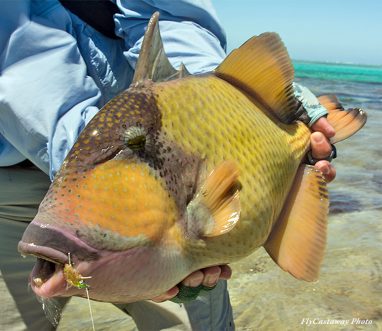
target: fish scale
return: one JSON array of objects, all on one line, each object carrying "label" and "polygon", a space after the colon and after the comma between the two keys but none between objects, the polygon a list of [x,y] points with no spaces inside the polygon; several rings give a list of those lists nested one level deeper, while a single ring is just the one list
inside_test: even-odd
[{"label": "fish scale", "polygon": [[[161,125],[169,139],[177,143],[187,153],[200,155],[204,159],[209,172],[223,160],[234,160],[238,165],[242,187],[240,194],[241,210],[241,221],[233,230],[221,237],[209,238],[205,249],[193,248],[191,254],[195,260],[200,260],[200,254],[204,257],[203,261],[208,264],[206,257],[221,259],[224,255],[241,257],[253,247],[264,243],[279,213],[298,167],[309,145],[310,130],[301,123],[285,125],[272,119],[258,107],[244,94],[225,81],[213,75],[202,77],[194,77],[157,84],[153,87],[157,106],[161,114]],[[203,93],[210,89],[213,93]]]}]

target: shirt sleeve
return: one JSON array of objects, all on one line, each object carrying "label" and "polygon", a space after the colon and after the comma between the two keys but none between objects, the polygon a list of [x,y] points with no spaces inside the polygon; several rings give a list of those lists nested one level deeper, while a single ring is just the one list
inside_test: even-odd
[{"label": "shirt sleeve", "polygon": [[[138,56],[145,28],[150,17],[158,9],[161,13],[161,28],[166,51],[175,68],[183,62],[192,73],[209,71],[219,64],[225,56],[225,35],[218,21],[210,1],[183,0],[178,2],[153,0],[141,1],[116,1],[122,13],[116,16],[116,31],[125,40],[121,42],[120,54],[110,52],[108,59],[103,59],[110,48],[108,44],[101,45],[106,39],[101,36],[90,38],[84,38],[80,20],[66,11],[57,1],[18,0],[16,4],[12,1],[4,1],[0,15],[0,95],[0,166],[7,166],[28,159],[53,178],[81,131],[104,103],[119,91],[128,87],[131,77],[123,67],[134,67]],[[123,64],[119,57],[129,62],[131,66]],[[115,64],[114,68],[110,68],[110,63]]]},{"label": "shirt sleeve", "polygon": [[204,0],[179,0],[175,2],[166,0],[144,0],[138,1],[118,0],[116,2],[122,14],[115,14],[116,34],[125,40],[125,55],[130,64],[134,69],[138,57],[145,29],[152,14],[157,11],[161,12],[159,24],[165,51],[172,65],[177,68],[183,63],[191,74],[211,71],[225,59],[226,39],[224,31],[218,20],[214,9],[210,1]]},{"label": "shirt sleeve", "polygon": [[320,118],[327,115],[328,111],[319,102],[316,96],[307,88],[294,82],[293,86],[294,88],[295,95],[302,103],[308,114],[310,120],[308,125],[311,126]]},{"label": "shirt sleeve", "polygon": [[[98,110],[96,106],[100,96],[100,92],[93,80],[88,76],[86,65],[78,49],[76,40],[70,32],[70,18],[61,6],[53,6],[49,11],[59,10],[59,15],[52,15],[58,20],[54,21],[45,20],[42,16],[35,16],[30,1],[17,1],[24,4],[15,15],[14,2],[10,1],[2,4],[0,23],[0,40],[3,51],[0,58],[0,166],[12,165],[25,159],[30,160],[41,169],[52,177],[59,168],[64,158],[76,139],[80,130]],[[8,13],[12,20],[7,21]],[[2,25],[6,25],[7,29],[3,29]],[[40,2],[41,6],[47,2]]]}]

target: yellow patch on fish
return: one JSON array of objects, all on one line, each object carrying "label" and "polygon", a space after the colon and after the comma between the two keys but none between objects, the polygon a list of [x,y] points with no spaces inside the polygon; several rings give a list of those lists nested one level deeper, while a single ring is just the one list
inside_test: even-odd
[{"label": "yellow patch on fish", "polygon": [[[131,163],[121,160],[111,160],[98,166],[86,174],[85,178],[80,179],[76,185],[77,187],[72,187],[72,195],[78,200],[78,204],[72,204],[72,210],[84,224],[90,226],[97,225],[102,229],[111,231],[127,237],[137,237],[143,235],[151,240],[159,240],[164,231],[176,222],[177,212],[175,203],[163,186],[158,178],[153,176],[149,166],[143,163]],[[76,199],[71,201],[76,202]]]}]

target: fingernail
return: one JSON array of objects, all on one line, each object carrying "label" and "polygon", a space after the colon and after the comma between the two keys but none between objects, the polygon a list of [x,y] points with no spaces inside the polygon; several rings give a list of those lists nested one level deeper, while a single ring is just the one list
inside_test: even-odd
[{"label": "fingernail", "polygon": [[211,287],[215,285],[216,283],[215,277],[210,276],[206,276],[205,280],[204,281],[205,285],[209,287]]},{"label": "fingernail", "polygon": [[324,139],[324,137],[320,134],[315,134],[311,137],[313,137],[314,142],[319,143],[321,143]]},{"label": "fingernail", "polygon": [[200,285],[201,283],[201,279],[197,278],[196,278],[189,280],[185,280],[183,284],[188,287],[196,287]]},{"label": "fingernail", "polygon": [[327,132],[328,138],[332,138],[335,134],[335,132],[334,128],[330,127],[327,129]]}]

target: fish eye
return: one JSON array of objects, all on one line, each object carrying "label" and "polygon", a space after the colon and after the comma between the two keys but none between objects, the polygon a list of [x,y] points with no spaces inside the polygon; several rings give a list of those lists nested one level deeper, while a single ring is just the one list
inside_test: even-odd
[{"label": "fish eye", "polygon": [[123,138],[125,143],[128,148],[134,151],[140,151],[145,149],[146,143],[146,138],[147,134],[144,128],[135,126],[133,126],[126,129],[123,134]]}]

